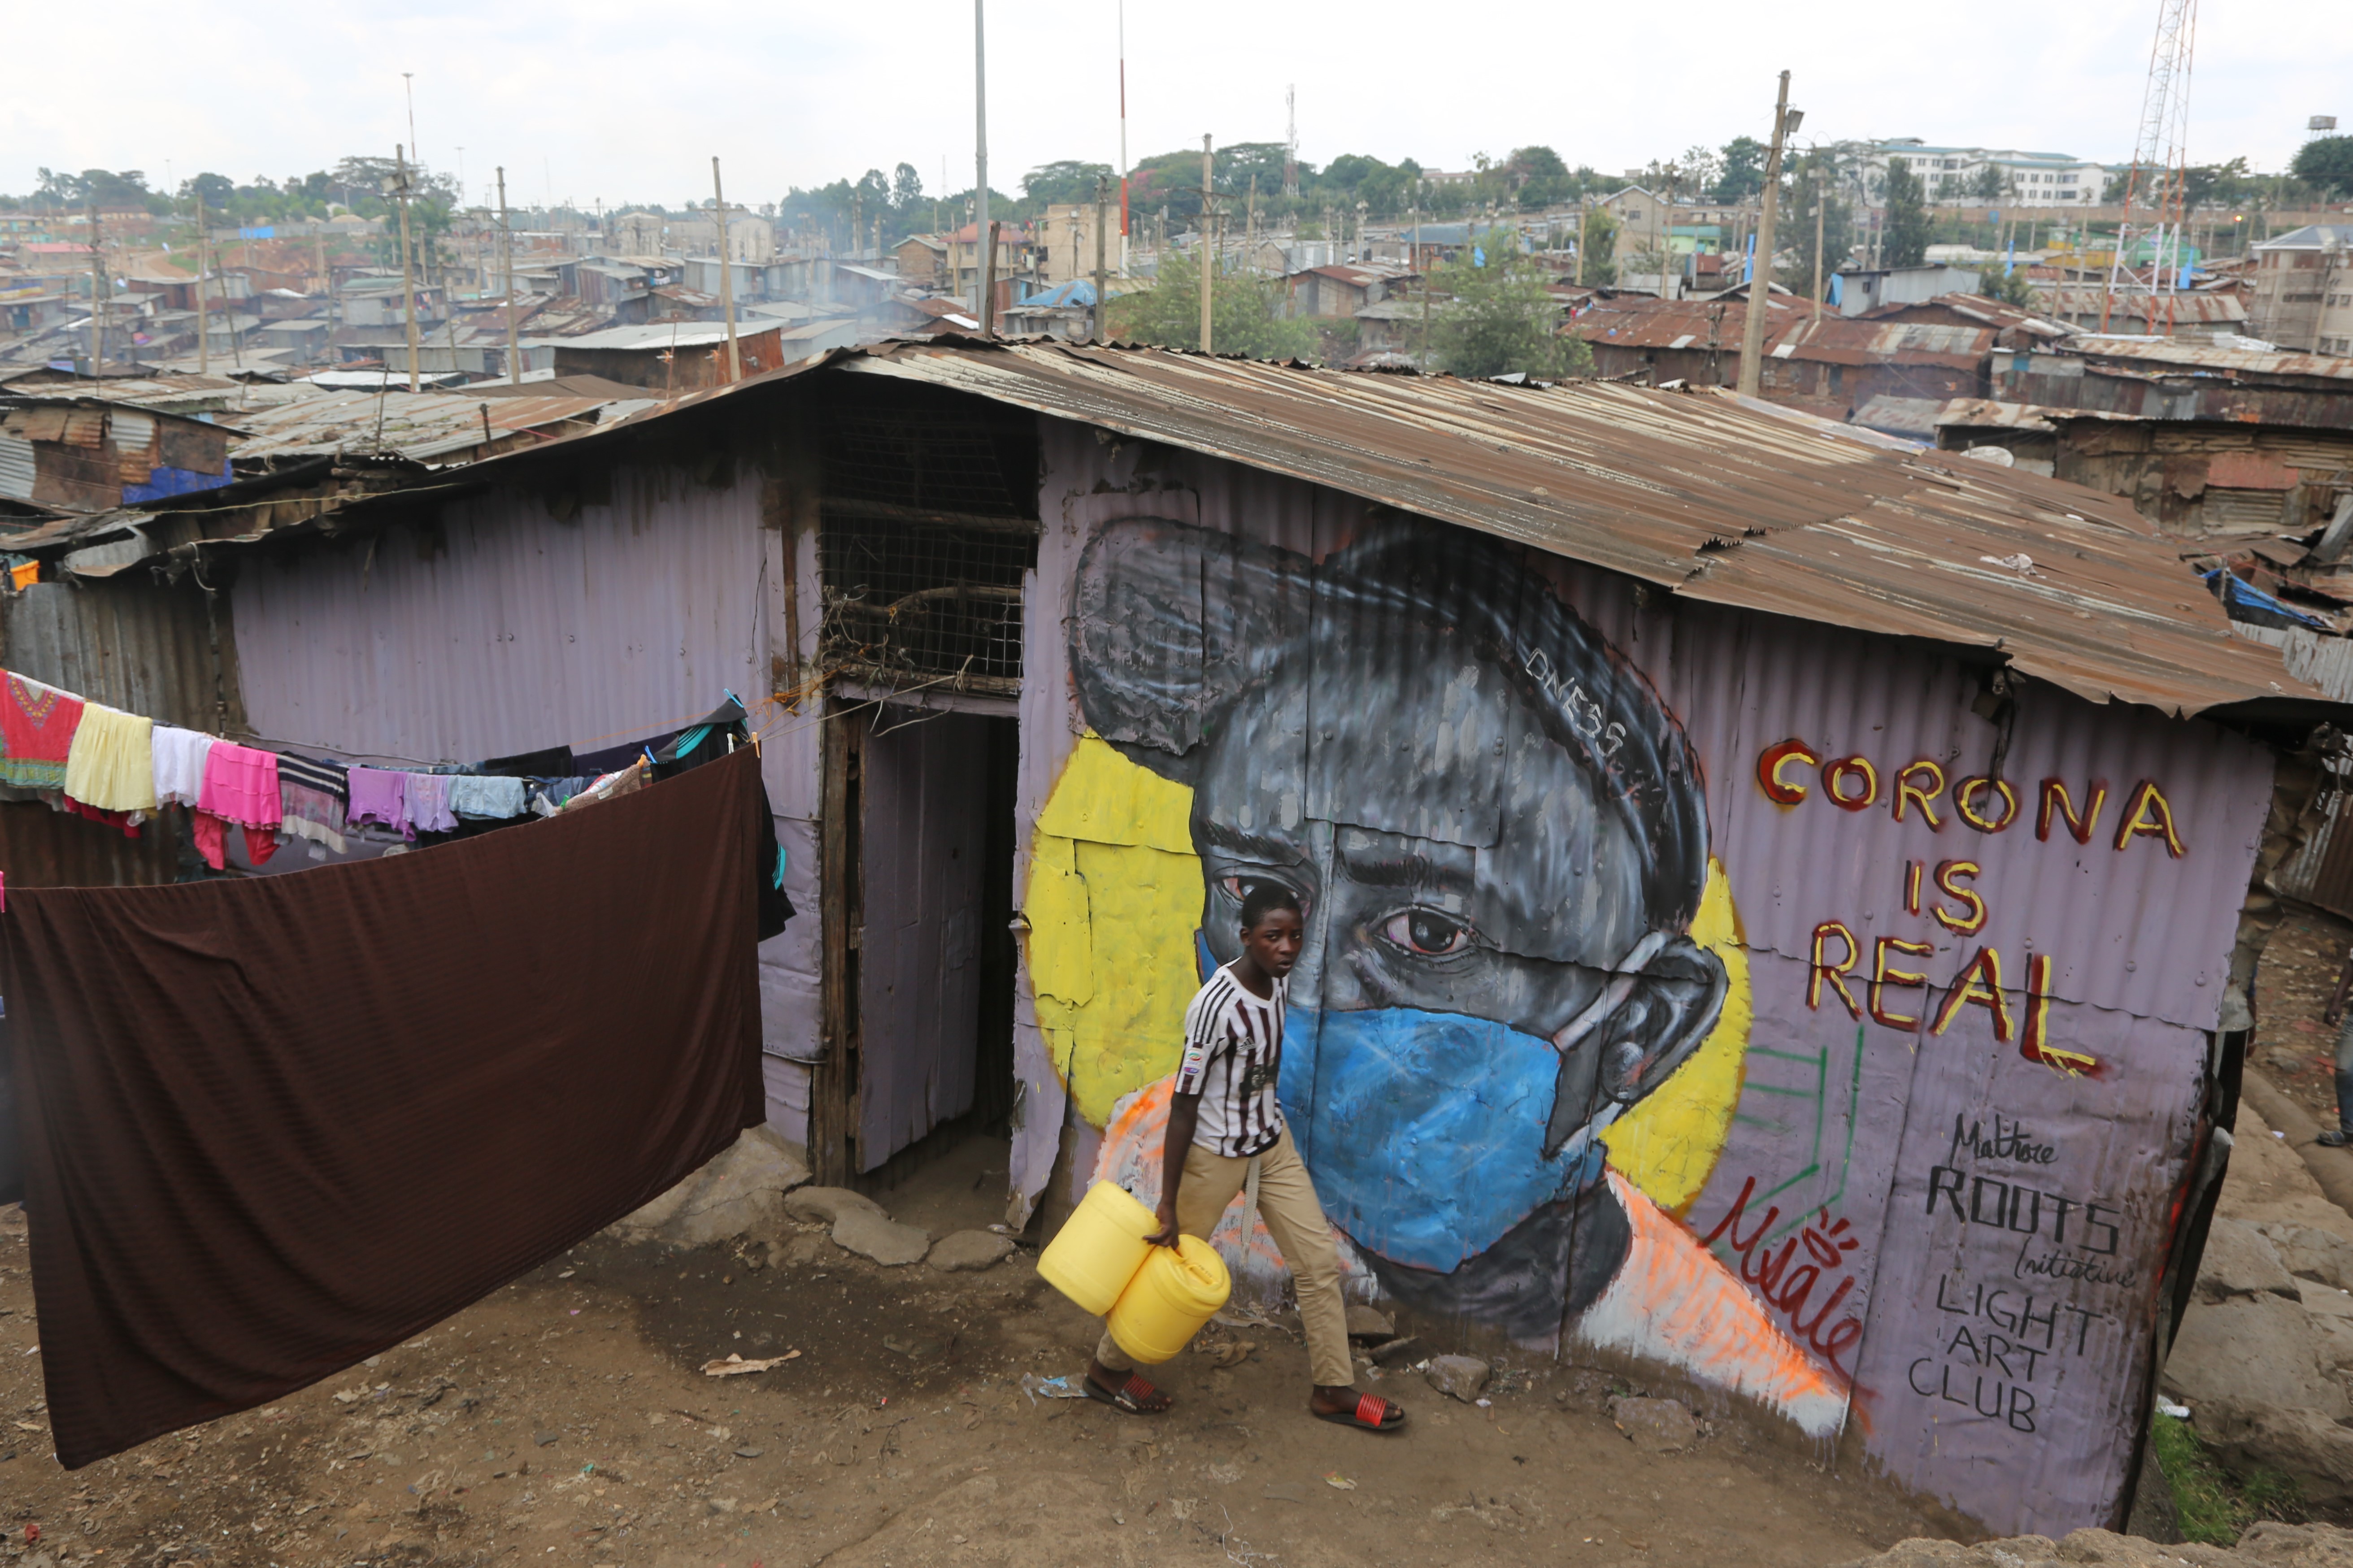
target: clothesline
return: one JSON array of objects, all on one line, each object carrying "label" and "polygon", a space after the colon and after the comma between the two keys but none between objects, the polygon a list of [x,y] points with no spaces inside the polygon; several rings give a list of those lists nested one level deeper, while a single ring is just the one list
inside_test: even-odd
[{"label": "clothesline", "polygon": [[716,722],[741,723],[743,703],[703,717],[701,724],[582,756],[567,745],[461,766],[386,769],[248,745],[115,710],[14,672],[0,673],[0,783],[37,792],[57,809],[110,823],[136,837],[144,821],[172,805],[189,810],[195,847],[214,869],[226,868],[228,828],[243,832],[248,860],[257,868],[270,859],[288,837],[307,840],[312,858],[348,853],[347,835],[377,831],[414,842],[419,834],[456,834],[466,822],[493,825],[531,815],[552,816],[583,795],[609,798],[621,773],[637,783],[638,760],[678,741],[690,752]]}]

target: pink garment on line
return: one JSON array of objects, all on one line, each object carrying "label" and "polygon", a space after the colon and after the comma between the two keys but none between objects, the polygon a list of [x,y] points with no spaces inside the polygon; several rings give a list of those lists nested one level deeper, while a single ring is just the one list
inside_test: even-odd
[{"label": "pink garment on line", "polygon": [[240,825],[275,828],[283,818],[276,753],[218,741],[207,752],[198,809]]},{"label": "pink garment on line", "polygon": [[414,829],[408,821],[406,799],[406,773],[354,765],[348,770],[349,802],[347,811],[348,825],[355,828],[370,821],[402,831],[405,837],[414,838]]}]

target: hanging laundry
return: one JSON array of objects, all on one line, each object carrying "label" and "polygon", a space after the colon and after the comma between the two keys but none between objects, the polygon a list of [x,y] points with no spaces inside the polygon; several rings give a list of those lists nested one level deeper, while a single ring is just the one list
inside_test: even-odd
[{"label": "hanging laundry", "polygon": [[119,829],[129,838],[142,837],[140,820],[144,815],[100,808],[58,791],[44,791],[41,797],[54,808],[63,814],[82,816]]},{"label": "hanging laundry", "polygon": [[569,746],[558,746],[512,756],[484,760],[480,768],[481,774],[547,779],[567,776],[578,771]]},{"label": "hanging laundry", "polygon": [[529,784],[529,809],[543,817],[554,816],[565,804],[596,782],[589,776],[537,778]]},{"label": "hanging laundry", "polygon": [[446,777],[448,805],[457,816],[481,819],[507,819],[525,815],[526,788],[523,778],[509,776],[483,776],[458,774]]},{"label": "hanging laundry", "polygon": [[340,855],[347,851],[343,830],[348,818],[350,795],[347,768],[335,763],[301,757],[290,752],[279,754],[282,817],[280,833],[323,846]]},{"label": "hanging laundry", "polygon": [[0,931],[0,988],[12,1021],[47,1415],[61,1463],[74,1468],[164,1433],[276,1400],[403,1342],[653,1199],[764,1119],[754,900],[746,866],[765,808],[756,758],[742,752],[597,811],[381,860],[167,888],[13,890]]},{"label": "hanging laundry", "polygon": [[207,752],[204,782],[198,804],[201,809],[239,825],[275,828],[283,817],[277,753],[219,741]]},{"label": "hanging laundry", "polygon": [[450,775],[426,773],[408,773],[405,786],[406,823],[409,837],[413,837],[416,831],[451,832],[458,827],[457,818],[449,808],[449,784],[454,781]]},{"label": "hanging laundry", "polygon": [[71,742],[84,707],[82,700],[12,672],[0,684],[0,784],[36,789],[62,789]]},{"label": "hanging laundry", "polygon": [[648,781],[649,766],[643,763],[604,774],[565,802],[562,809],[567,813],[587,805],[610,800],[637,791]]},{"label": "hanging laundry", "polygon": [[103,811],[152,811],[157,808],[153,745],[153,721],[87,701],[69,751],[63,786],[67,795]]},{"label": "hanging laundry", "polygon": [[354,828],[369,823],[401,831],[408,837],[415,836],[408,825],[406,792],[409,774],[356,765],[347,770],[348,825]]},{"label": "hanging laundry", "polygon": [[157,805],[176,804],[195,808],[201,797],[206,760],[216,739],[208,734],[159,723],[154,725],[152,736],[153,790]]}]

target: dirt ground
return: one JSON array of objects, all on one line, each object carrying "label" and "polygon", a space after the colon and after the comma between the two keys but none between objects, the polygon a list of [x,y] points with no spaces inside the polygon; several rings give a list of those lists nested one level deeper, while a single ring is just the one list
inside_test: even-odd
[{"label": "dirt ground", "polygon": [[[1212,1329],[1204,1347],[1252,1346],[1229,1370],[1196,1352],[1162,1370],[1181,1404],[1168,1417],[1140,1420],[1090,1403],[1025,1395],[1021,1377],[1080,1373],[1098,1327],[1038,1279],[1029,1251],[978,1275],[878,1267],[837,1248],[821,1230],[785,1231],[777,1267],[754,1268],[733,1248],[672,1251],[597,1238],[373,1362],[268,1407],[163,1438],[71,1474],[58,1468],[47,1437],[23,1214],[0,1210],[0,1560],[47,1552],[59,1565],[586,1563],[706,1568],[965,1563],[1493,1564],[1731,1562],[1795,1568],[1850,1561],[1929,1529],[1875,1489],[1725,1421],[1683,1455],[1639,1456],[1605,1414],[1612,1379],[1546,1362],[1506,1363],[1486,1409],[1445,1399],[1409,1370],[1365,1384],[1409,1403],[1415,1426],[1394,1438],[1348,1431],[1308,1418],[1303,1348],[1282,1324]],[[897,1216],[938,1231],[987,1221],[1001,1180],[1001,1150],[976,1143],[881,1198]],[[768,1373],[718,1379],[698,1373],[706,1360],[800,1354]]]},{"label": "dirt ground", "polygon": [[2258,1025],[2251,1058],[2278,1088],[2312,1113],[2323,1127],[2336,1125],[2337,1114],[2332,1060],[2337,1031],[2324,1024],[2321,1016],[2353,942],[2353,924],[2313,909],[2293,910],[2272,933],[2259,967],[2256,996]]}]

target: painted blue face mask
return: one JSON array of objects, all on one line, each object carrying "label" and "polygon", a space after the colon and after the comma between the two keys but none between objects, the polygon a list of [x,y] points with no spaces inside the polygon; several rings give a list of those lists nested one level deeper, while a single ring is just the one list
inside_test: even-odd
[{"label": "painted blue face mask", "polygon": [[1606,1158],[1597,1136],[1625,1106],[1609,1099],[1547,1154],[1564,1051],[1604,1046],[1588,1036],[1624,1002],[1635,973],[1664,940],[1652,935],[1638,945],[1591,1006],[1549,1041],[1493,1020],[1409,1008],[1327,1011],[1293,1006],[1288,1013],[1278,1093],[1326,1213],[1356,1243],[1399,1264],[1444,1273],[1483,1252],[1542,1205],[1574,1195],[1600,1179]]}]

